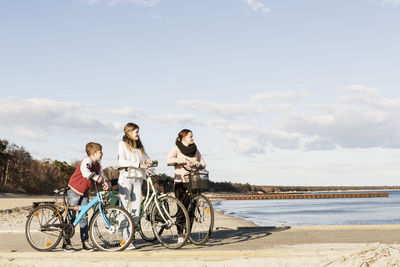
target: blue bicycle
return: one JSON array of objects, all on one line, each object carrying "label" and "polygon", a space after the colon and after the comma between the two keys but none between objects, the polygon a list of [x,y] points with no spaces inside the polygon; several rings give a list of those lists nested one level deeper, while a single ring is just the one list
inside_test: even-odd
[{"label": "blue bicycle", "polygon": [[[68,187],[57,190],[54,193],[63,195],[63,202],[59,205],[57,201],[49,202],[33,202],[33,209],[28,216],[25,228],[25,235],[29,244],[35,249],[39,251],[49,251],[55,248],[60,242],[62,238],[68,240],[75,234],[75,227],[86,213],[93,207],[93,214],[89,223],[89,236],[94,246],[101,251],[121,251],[128,247],[134,237],[134,223],[130,214],[124,208],[109,205],[106,198],[103,198],[103,192],[98,192],[96,184],[96,197],[90,201],[87,205],[70,207],[65,197],[68,189]],[[75,211],[79,212],[74,220]]]}]

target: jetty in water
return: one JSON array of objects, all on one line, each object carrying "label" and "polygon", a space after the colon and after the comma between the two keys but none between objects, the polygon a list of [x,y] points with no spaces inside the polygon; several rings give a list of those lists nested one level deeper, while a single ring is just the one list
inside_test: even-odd
[{"label": "jetty in water", "polygon": [[388,197],[390,193],[386,192],[361,192],[359,193],[287,193],[265,194],[219,194],[215,193],[207,195],[212,201],[223,200],[253,200],[274,199],[307,199],[314,198],[312,199],[331,198],[363,198],[384,197]]}]

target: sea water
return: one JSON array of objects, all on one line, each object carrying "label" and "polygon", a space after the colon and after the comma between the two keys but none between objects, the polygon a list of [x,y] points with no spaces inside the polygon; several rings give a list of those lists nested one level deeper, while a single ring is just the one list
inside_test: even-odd
[{"label": "sea water", "polygon": [[400,191],[389,191],[389,197],[363,198],[342,198],[320,199],[305,199],[241,200],[226,200],[213,202],[214,208],[227,214],[245,219],[251,221],[260,226],[291,226],[314,225],[385,225],[400,224]]}]

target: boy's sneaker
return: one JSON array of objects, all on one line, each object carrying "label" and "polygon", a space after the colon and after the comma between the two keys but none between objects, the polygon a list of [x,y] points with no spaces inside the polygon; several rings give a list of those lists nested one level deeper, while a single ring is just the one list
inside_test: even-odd
[{"label": "boy's sneaker", "polygon": [[74,252],[76,251],[72,246],[71,244],[63,244],[62,248],[63,248],[64,251],[69,252]]},{"label": "boy's sneaker", "polygon": [[126,249],[127,250],[134,250],[138,248],[136,244],[132,242]]},{"label": "boy's sneaker", "polygon": [[82,246],[83,250],[88,251],[94,251],[94,247],[88,242],[90,241],[84,241],[83,243],[82,241]]}]

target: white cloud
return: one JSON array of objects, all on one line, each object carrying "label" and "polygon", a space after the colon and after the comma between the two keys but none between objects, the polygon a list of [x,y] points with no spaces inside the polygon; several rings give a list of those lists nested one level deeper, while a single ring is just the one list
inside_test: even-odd
[{"label": "white cloud", "polygon": [[255,101],[266,100],[294,100],[300,97],[309,96],[310,92],[306,90],[301,90],[300,91],[296,91],[276,92],[271,92],[260,94],[255,95],[250,98]]},{"label": "white cloud", "polygon": [[[3,98],[0,101],[0,119],[1,123],[0,128],[13,128],[18,135],[38,140],[42,138],[44,134],[38,134],[50,131],[80,131],[87,132],[95,130],[96,131],[109,132],[115,130],[107,123],[96,119],[97,110],[94,106],[86,104],[62,101],[54,101],[46,99],[39,99],[35,98],[31,99]],[[20,129],[30,129],[23,131]]]},{"label": "white cloud", "polygon": [[164,123],[170,123],[189,124],[203,124],[197,120],[196,116],[195,116],[191,114],[167,114],[165,115],[159,115],[149,116],[149,120],[150,119],[166,124]]},{"label": "white cloud", "polygon": [[236,152],[239,154],[246,155],[257,154],[261,154],[265,152],[265,147],[254,139],[246,138],[237,139],[231,136],[227,136],[229,141],[231,142],[234,150]]},{"label": "white cloud", "polygon": [[168,80],[168,82],[174,86],[175,87],[179,85],[177,84],[179,84],[177,79],[173,77],[170,77]]},{"label": "white cloud", "polygon": [[390,6],[395,7],[399,5],[400,5],[400,0],[381,0],[382,5],[386,6]]},{"label": "white cloud", "polygon": [[177,102],[183,106],[192,110],[202,111],[213,115],[228,118],[236,116],[246,116],[264,113],[268,112],[285,111],[290,110],[290,106],[283,104],[271,104],[249,103],[232,103],[234,104],[227,103],[207,102],[199,100],[181,100]]},{"label": "white cloud", "polygon": [[[299,110],[295,110],[283,102],[282,105],[268,105],[257,102],[239,103],[224,103],[208,102],[197,100],[178,102],[189,109],[211,114],[218,118],[206,121],[205,125],[233,138],[229,138],[236,152],[243,153],[265,153],[265,147],[273,147],[292,150],[326,150],[340,148],[370,148],[377,147],[400,148],[400,99],[394,98],[390,99],[381,97],[379,88],[357,85],[349,85],[338,89],[344,90],[344,94],[338,99],[342,101],[335,104],[324,104],[304,105],[301,110],[301,102],[299,97],[308,95],[308,91],[290,91],[281,93],[273,92],[253,96],[251,100],[280,100],[284,101],[295,100]],[[280,109],[286,111],[291,110],[291,112],[275,113],[273,117],[268,111]],[[238,144],[242,144],[249,143],[250,149],[238,149]],[[258,148],[254,148],[256,143]]]},{"label": "white cloud", "polygon": [[119,4],[136,4],[146,6],[150,6],[148,7],[154,6],[159,2],[155,0],[108,0],[107,3],[107,4],[111,6],[115,6]]},{"label": "white cloud", "polygon": [[262,2],[255,0],[243,0],[252,10],[256,12],[269,13],[269,8],[266,8],[264,4]]},{"label": "white cloud", "polygon": [[313,136],[312,138],[304,143],[304,147],[303,147],[305,151],[327,150],[331,150],[336,148],[336,146],[333,142],[333,141],[327,138],[322,138],[319,136]]},{"label": "white cloud", "polygon": [[[257,149],[250,149],[252,155],[253,154],[263,153],[265,152],[264,148],[269,147],[267,146],[278,147],[288,149],[294,149],[299,147],[299,142],[301,137],[300,134],[288,132],[284,130],[274,129],[265,129],[254,126],[248,124],[232,123],[227,120],[212,120],[207,122],[206,124],[208,127],[212,127],[224,133],[236,148],[235,147],[235,152],[246,154],[250,153],[246,148],[240,149],[237,148],[238,144],[241,143],[242,145],[246,142],[247,144],[251,140],[252,147],[257,144]],[[242,140],[241,142],[237,140]],[[259,149],[261,147],[264,149]]]},{"label": "white cloud", "polygon": [[27,128],[24,128],[20,126],[18,127],[16,127],[15,132],[16,130],[16,135],[30,140],[35,142],[40,141],[40,142],[45,140],[45,133],[44,133],[40,131],[35,131],[31,129]]},{"label": "white cloud", "polygon": [[374,87],[368,87],[361,85],[347,85],[349,86],[345,86],[338,88],[341,89],[362,93],[372,94],[376,94],[379,93],[379,89]]},{"label": "white cloud", "polygon": [[319,111],[317,115],[313,114],[311,115],[293,114],[282,120],[283,129],[300,133],[309,137],[318,137],[306,144],[306,149],[315,149],[319,147],[332,148],[336,146],[351,148],[388,147],[396,148],[400,147],[400,119],[398,115],[400,111],[400,99],[386,99],[379,96],[379,89],[360,86],[350,86],[345,88],[352,93],[341,98],[347,105],[315,105],[313,109]]},{"label": "white cloud", "polygon": [[207,126],[213,127],[218,129],[222,131],[237,133],[255,133],[256,129],[252,126],[247,124],[235,124],[231,123],[227,120],[223,119],[219,119],[215,120],[211,120],[206,123]]},{"label": "white cloud", "polygon": [[159,1],[157,0],[76,0],[79,2],[84,4],[93,5],[102,4],[104,3],[109,6],[115,6],[121,4],[133,4],[146,6],[151,7],[156,5]]},{"label": "white cloud", "polygon": [[380,97],[380,92],[378,88],[361,86],[362,85],[350,85],[352,86],[341,87],[341,89],[345,89],[349,93],[341,97],[342,101],[352,104],[358,104],[370,106],[376,108],[385,110],[394,109],[400,109],[400,99],[389,99]]},{"label": "white cloud", "polygon": [[145,114],[144,110],[134,107],[123,107],[125,108],[117,109],[113,109],[105,110],[104,113],[108,114],[115,115],[123,117],[136,118],[139,116],[143,116]]}]

